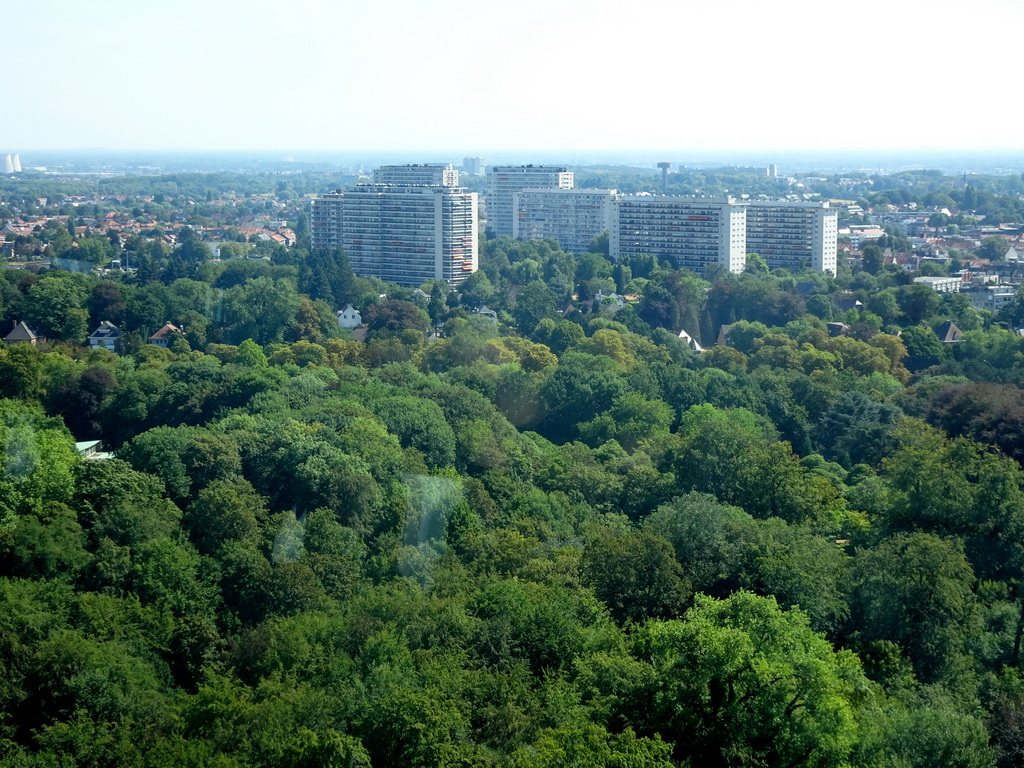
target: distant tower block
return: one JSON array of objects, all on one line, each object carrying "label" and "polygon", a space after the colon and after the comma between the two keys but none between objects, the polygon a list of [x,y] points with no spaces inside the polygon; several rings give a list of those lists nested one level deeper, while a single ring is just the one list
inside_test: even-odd
[{"label": "distant tower block", "polygon": [[657,167],[661,169],[662,175],[662,191],[667,192],[668,173],[670,168],[672,164],[668,162],[658,162]]},{"label": "distant tower block", "polygon": [[13,159],[11,154],[7,154],[4,156],[3,173],[6,174],[10,174],[14,173]]},{"label": "distant tower block", "polygon": [[778,169],[776,164],[770,164],[767,169],[767,176],[770,178],[778,178]]},{"label": "distant tower block", "polygon": [[22,168],[19,154],[14,154],[12,159],[13,171],[15,173],[22,173]]}]

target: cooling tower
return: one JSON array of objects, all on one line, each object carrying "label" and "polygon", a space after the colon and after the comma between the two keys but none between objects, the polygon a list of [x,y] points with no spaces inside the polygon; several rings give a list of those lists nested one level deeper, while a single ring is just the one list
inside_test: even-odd
[{"label": "cooling tower", "polygon": [[14,173],[13,159],[11,154],[6,154],[4,157],[3,170],[3,174],[9,174]]},{"label": "cooling tower", "polygon": [[14,154],[12,159],[13,173],[22,173],[22,168],[19,154]]}]

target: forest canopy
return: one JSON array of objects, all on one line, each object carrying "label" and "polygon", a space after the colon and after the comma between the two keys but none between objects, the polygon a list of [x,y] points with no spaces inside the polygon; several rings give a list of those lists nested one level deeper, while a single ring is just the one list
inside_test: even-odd
[{"label": "forest canopy", "polygon": [[[481,269],[456,291],[439,282],[408,289],[354,277],[341,252],[257,246],[268,258],[212,262],[139,239],[128,246],[138,272],[110,276],[6,270],[0,283],[2,320],[26,320],[47,342],[0,346],[0,765],[677,766],[1011,766],[1024,757],[1024,686],[1019,671],[1024,620],[1024,488],[1019,431],[1024,339],[955,297],[924,293],[894,272],[694,274],[643,257],[613,263],[599,250],[574,257],[550,242],[484,241]],[[106,319],[124,332],[117,351],[85,347],[86,334]],[[334,313],[349,304],[363,312],[365,340],[339,328]],[[166,349],[146,342],[168,321],[182,329]],[[963,330],[961,342],[946,345],[935,332],[947,321]],[[98,440],[112,456],[87,459],[78,443]],[[592,300],[612,289],[624,306]],[[707,348],[697,353],[680,330]]]}]

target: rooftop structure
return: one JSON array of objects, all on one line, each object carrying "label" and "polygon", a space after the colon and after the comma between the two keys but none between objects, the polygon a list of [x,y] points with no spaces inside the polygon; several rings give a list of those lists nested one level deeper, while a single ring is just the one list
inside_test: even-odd
[{"label": "rooftop structure", "polygon": [[422,186],[438,186],[459,187],[459,172],[450,164],[423,164],[389,165],[382,166],[374,171],[374,183],[383,184]]},{"label": "rooftop structure", "polygon": [[939,293],[945,293],[949,292],[953,293],[960,292],[963,282],[962,277],[956,276],[951,277],[941,276],[923,276],[915,277],[913,281],[916,283],[926,285],[930,287],[935,291]]},{"label": "rooftop structure", "polygon": [[662,192],[667,194],[668,180],[668,174],[672,164],[669,162],[658,162],[657,167],[661,170],[662,186]]}]

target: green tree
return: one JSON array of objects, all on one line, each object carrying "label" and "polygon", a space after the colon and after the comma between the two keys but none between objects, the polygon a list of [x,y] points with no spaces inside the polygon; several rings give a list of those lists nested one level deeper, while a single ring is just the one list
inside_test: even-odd
[{"label": "green tree", "polygon": [[930,286],[915,283],[910,285],[901,286],[897,291],[897,301],[907,322],[913,324],[920,324],[934,315],[938,310],[941,300],[938,294]]},{"label": "green tree", "polygon": [[56,271],[48,273],[30,285],[26,292],[25,319],[36,333],[51,339],[67,340],[80,343],[88,333],[88,311],[84,308],[91,287],[88,280],[82,276]]},{"label": "green tree", "polygon": [[992,261],[1001,261],[1011,246],[1006,239],[998,235],[985,238],[980,246],[974,251],[974,255],[978,258],[988,259]]},{"label": "green tree", "polygon": [[539,280],[535,280],[522,287],[519,291],[512,312],[516,319],[520,332],[524,335],[530,335],[540,322],[546,318],[555,319],[555,295],[548,286]]},{"label": "green tree", "polygon": [[455,437],[439,406],[431,401],[412,397],[397,397],[384,400],[377,408],[377,414],[391,433],[395,434],[406,448],[414,448],[422,453],[428,465],[434,468],[452,467],[455,462]]},{"label": "green tree", "polygon": [[781,612],[774,600],[742,592],[720,601],[698,595],[695,606],[682,621],[650,622],[639,629],[633,639],[633,654],[650,667],[650,676],[626,699],[629,703],[621,714],[641,735],[657,733],[675,745],[674,757],[704,766],[765,765],[794,766],[841,766],[847,764],[856,743],[857,704],[868,684],[854,653],[834,650],[824,638],[811,630],[806,617],[798,611]]},{"label": "green tree", "polygon": [[274,280],[268,277],[258,277],[244,284],[231,287],[224,291],[223,304],[228,336],[239,341],[250,338],[262,345],[281,341],[287,328],[292,325],[300,305],[300,299],[294,282],[290,280]]},{"label": "green tree", "polygon": [[900,645],[921,681],[934,682],[955,674],[966,662],[963,656],[968,639],[979,630],[979,618],[973,592],[974,574],[960,544],[929,533],[900,533],[881,541],[877,547],[860,551],[854,561],[852,602],[853,616],[865,641],[887,640]]},{"label": "green tree", "polygon": [[870,274],[875,275],[881,271],[883,263],[883,250],[876,245],[866,245],[862,250],[862,261],[864,270]]},{"label": "green tree", "polygon": [[392,299],[388,299],[370,306],[362,314],[363,321],[371,333],[386,332],[397,334],[406,330],[412,330],[423,332],[427,330],[428,319],[425,313],[413,304],[409,302]]},{"label": "green tree", "polygon": [[909,353],[906,366],[913,373],[941,363],[945,356],[945,351],[942,343],[931,329],[921,324],[904,329],[901,338]]},{"label": "green tree", "polygon": [[597,595],[609,608],[619,622],[641,622],[649,618],[673,617],[680,613],[691,592],[690,584],[685,578],[669,543],[650,529],[632,530],[623,532],[603,529],[588,544],[584,552],[582,565],[585,583],[593,587]]}]

